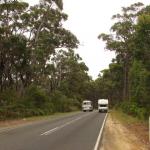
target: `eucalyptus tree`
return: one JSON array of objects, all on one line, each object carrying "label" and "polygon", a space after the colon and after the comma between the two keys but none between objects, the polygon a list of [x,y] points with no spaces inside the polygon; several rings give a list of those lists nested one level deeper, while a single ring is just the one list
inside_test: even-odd
[{"label": "eucalyptus tree", "polygon": [[136,59],[142,61],[142,62],[146,68],[146,69],[150,70],[150,48],[149,50],[150,44],[150,39],[149,41],[150,35],[150,5],[148,6],[147,6],[141,10],[139,14],[140,14],[137,20],[136,33],[136,50],[135,55],[136,53],[135,57]]},{"label": "eucalyptus tree", "polygon": [[150,98],[149,94],[150,86],[150,44],[150,6],[146,6],[146,7],[142,9],[139,13],[140,14],[137,20],[136,30],[135,39],[136,48],[134,52],[134,58],[131,69],[130,70],[130,78],[132,79],[130,85],[131,99],[138,104],[138,106],[145,108],[147,113],[150,113],[149,109],[150,105]]},{"label": "eucalyptus tree", "polygon": [[124,71],[123,95],[123,99],[129,99],[129,71],[131,64],[135,47],[135,27],[137,16],[139,15],[139,11],[142,9],[143,5],[142,3],[136,3],[134,4],[133,4],[129,7],[122,7],[122,13],[113,16],[112,19],[116,19],[117,20],[111,28],[111,31],[113,31],[109,34],[103,34],[105,33],[100,34],[98,38],[101,39],[106,42],[106,47],[108,50],[115,51],[117,56],[116,57],[117,62],[121,64],[122,64]]},{"label": "eucalyptus tree", "polygon": [[30,7],[27,3],[14,0],[10,1],[6,0],[0,4],[0,65],[1,69],[0,74],[0,82],[1,90],[6,89],[4,88],[10,87],[14,88],[14,85],[18,89],[25,87],[32,83],[41,84],[41,80],[48,75],[44,73],[47,67],[47,63],[51,58],[52,55],[55,54],[56,49],[61,48],[76,48],[78,45],[78,40],[71,32],[62,27],[62,22],[67,20],[67,14],[62,12],[63,4],[61,0],[46,0],[42,3]]},{"label": "eucalyptus tree", "polygon": [[23,70],[22,70],[25,66],[25,65],[28,61],[27,56],[26,45],[27,41],[26,37],[22,34],[22,29],[24,28],[21,21],[21,16],[23,15],[24,11],[27,11],[28,7],[28,3],[20,3],[16,1],[11,0],[13,1],[4,0],[4,2],[0,4],[0,69],[1,67],[0,76],[0,82],[1,90],[9,86],[10,87],[16,83],[16,85],[19,77],[20,79],[20,75]]},{"label": "eucalyptus tree", "polygon": [[29,22],[31,23],[30,27],[30,32],[29,36],[30,40],[29,46],[31,49],[31,60],[33,71],[34,69],[33,76],[33,81],[34,79],[36,83],[37,82],[41,76],[42,74],[43,76],[44,71],[47,66],[47,61],[49,61],[57,49],[64,48],[68,49],[69,48],[76,48],[78,44],[78,40],[77,39],[71,32],[67,30],[62,27],[62,21],[68,20],[67,19],[67,15],[64,13],[62,11],[63,6],[61,1],[49,1],[47,0],[40,4],[41,5],[36,5],[30,8],[30,12],[29,15],[31,16],[28,21]]},{"label": "eucalyptus tree", "polygon": [[59,90],[69,97],[78,96],[78,97],[82,97],[82,94],[84,90],[84,84],[89,81],[89,77],[87,72],[88,70],[87,66],[82,62],[82,60],[78,54],[75,54],[73,50],[69,49],[70,50],[59,50],[54,56],[51,60],[51,66],[53,66],[53,70],[54,70],[53,74],[51,74],[50,78],[50,82],[51,90]]}]

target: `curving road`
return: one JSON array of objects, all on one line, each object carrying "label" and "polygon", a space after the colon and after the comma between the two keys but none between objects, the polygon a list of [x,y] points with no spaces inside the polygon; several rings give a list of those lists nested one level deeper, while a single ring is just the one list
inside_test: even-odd
[{"label": "curving road", "polygon": [[52,120],[47,120],[33,123],[15,128],[3,130],[0,129],[0,150],[93,150],[97,140],[98,135],[105,117],[105,113],[99,113],[96,111],[92,112],[84,112],[86,113],[81,112],[76,114],[65,117],[62,117],[58,119]]}]

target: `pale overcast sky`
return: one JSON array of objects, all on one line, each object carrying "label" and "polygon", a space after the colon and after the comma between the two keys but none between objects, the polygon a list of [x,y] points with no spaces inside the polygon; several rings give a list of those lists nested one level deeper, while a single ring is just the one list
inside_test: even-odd
[{"label": "pale overcast sky", "polygon": [[[103,42],[97,39],[98,35],[101,33],[109,33],[109,30],[112,24],[112,20],[111,19],[112,15],[113,15],[120,12],[122,6],[129,6],[129,5],[139,1],[145,4],[146,5],[150,4],[150,0],[96,0],[63,0],[64,5],[64,9],[63,11],[69,15],[68,20],[64,23],[64,27],[68,29],[77,36],[81,44],[76,52],[79,53],[83,60],[85,62],[89,69],[89,75],[90,75],[95,79],[101,70],[102,70],[109,67],[108,66],[111,61],[115,56],[114,52],[106,51],[104,48],[105,46]],[[24,0],[30,3],[32,5],[38,2],[38,0]]]}]

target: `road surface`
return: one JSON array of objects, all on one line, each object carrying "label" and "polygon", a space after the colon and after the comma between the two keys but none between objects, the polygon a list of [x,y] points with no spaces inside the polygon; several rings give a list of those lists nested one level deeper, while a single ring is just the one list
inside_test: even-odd
[{"label": "road surface", "polygon": [[105,113],[99,113],[97,111],[93,112],[82,112],[72,115],[66,117],[62,117],[58,119],[54,120],[47,120],[33,123],[33,124],[26,125],[2,131],[0,129],[0,150],[93,150],[97,140],[98,135],[105,117]]}]

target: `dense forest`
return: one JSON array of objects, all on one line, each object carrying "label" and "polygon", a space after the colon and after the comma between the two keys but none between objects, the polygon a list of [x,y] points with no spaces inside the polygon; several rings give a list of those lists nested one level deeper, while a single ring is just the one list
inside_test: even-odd
[{"label": "dense forest", "polygon": [[106,43],[106,49],[112,51],[116,52],[116,57],[109,66],[109,69],[104,70],[100,73],[103,75],[99,77],[96,82],[97,82],[102,86],[104,97],[108,97],[111,101],[112,105],[118,105],[124,112],[129,114],[135,116],[139,117],[140,119],[144,119],[148,117],[150,113],[150,54],[150,6],[145,6],[141,3],[135,3],[128,7],[123,7],[120,14],[113,15],[112,19],[116,22],[112,25],[110,34],[101,33],[98,38],[102,40]]},{"label": "dense forest", "polygon": [[67,20],[68,16],[63,11],[63,4],[62,0],[46,0],[34,6],[29,6],[29,4],[21,1],[13,0],[4,0],[0,2],[0,120],[14,118],[18,118],[39,115],[48,115],[57,112],[63,112],[74,111],[80,109],[82,100],[87,99],[92,100],[96,109],[97,100],[100,98],[108,98],[111,106],[115,106],[116,108],[120,108],[125,112],[141,119],[146,119],[150,112],[150,94],[149,96],[150,87],[150,6],[145,6],[141,3],[137,3],[125,8],[123,6],[121,14],[114,15],[112,18],[115,22],[111,29],[110,34],[101,33],[98,38],[106,43],[106,49],[116,52],[116,57],[109,66],[109,68],[101,71],[98,78],[94,81],[88,74],[88,68],[79,55],[74,52],[74,49],[78,48],[79,44],[77,37],[68,30],[63,27],[63,22]]},{"label": "dense forest", "polygon": [[67,14],[63,13],[63,4],[61,0],[45,0],[44,2],[34,6],[31,6],[27,3],[15,0],[5,0],[0,3],[0,119],[30,116],[37,115],[45,115],[57,112],[71,111],[79,109],[81,101],[84,96],[84,89],[86,85],[91,79],[87,73],[88,69],[78,54],[75,54],[73,49],[78,47],[79,43],[76,36],[62,26],[63,22],[67,20]]}]

